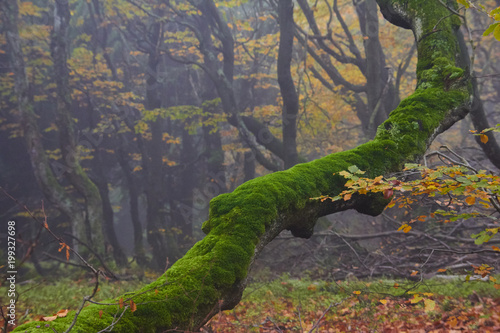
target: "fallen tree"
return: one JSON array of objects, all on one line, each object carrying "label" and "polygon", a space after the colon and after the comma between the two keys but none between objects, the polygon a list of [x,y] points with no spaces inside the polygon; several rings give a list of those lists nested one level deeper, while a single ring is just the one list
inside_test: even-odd
[{"label": "fallen tree", "polygon": [[[311,237],[317,217],[348,209],[355,209],[361,213],[376,215],[381,213],[387,201],[380,196],[359,196],[348,201],[324,202],[309,199],[323,194],[334,196],[343,190],[345,179],[335,173],[354,165],[367,172],[368,178],[400,171],[405,163],[417,161],[424,153],[434,138],[466,115],[476,101],[469,73],[468,55],[459,29],[460,19],[452,12],[456,10],[456,1],[448,1],[449,9],[443,2],[431,0],[378,0],[379,6],[386,19],[399,26],[413,30],[418,45],[417,90],[402,102],[379,128],[373,140],[352,150],[330,155],[323,158],[246,182],[231,193],[221,195],[211,200],[209,218],[202,226],[206,236],[157,280],[136,292],[117,297],[106,304],[93,304],[82,309],[73,328],[72,332],[137,332],[196,331],[219,311],[233,308],[239,302],[246,283],[247,273],[254,259],[264,247],[283,230],[290,230],[295,237]],[[70,315],[48,323],[34,322],[19,326],[14,332],[62,332],[68,329],[74,317]]]}]

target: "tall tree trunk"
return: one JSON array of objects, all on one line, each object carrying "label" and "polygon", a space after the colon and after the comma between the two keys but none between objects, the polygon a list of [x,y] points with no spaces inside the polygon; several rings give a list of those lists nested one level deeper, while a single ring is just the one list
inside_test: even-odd
[{"label": "tall tree trunk", "polygon": [[[390,174],[401,170],[406,162],[414,162],[421,158],[435,137],[450,127],[469,112],[474,98],[467,69],[468,54],[463,46],[463,37],[459,31],[460,21],[438,2],[431,0],[379,0],[382,11],[389,21],[400,26],[412,29],[418,42],[417,88],[414,94],[402,101],[385,122],[380,126],[374,139],[349,151],[337,153],[244,183],[231,193],[221,195],[211,201],[209,220],[204,223],[203,230],[207,235],[156,281],[135,293],[122,296],[127,303],[130,299],[138,306],[133,314],[130,309],[120,310],[118,306],[91,305],[83,309],[75,329],[82,332],[103,330],[112,325],[113,332],[152,332],[173,330],[196,331],[219,311],[233,308],[239,302],[246,283],[247,273],[255,258],[265,246],[283,230],[290,230],[294,236],[311,237],[317,217],[348,209],[355,209],[365,214],[376,215],[381,213],[388,202],[379,195],[360,195],[348,201],[323,202],[309,199],[323,194],[336,195],[343,191],[346,180],[337,173],[355,164],[370,177]],[[16,332],[50,332],[66,328],[73,318],[69,315],[51,322],[50,328],[35,322],[19,326]],[[456,79],[445,84],[451,72]],[[450,1],[448,5],[457,7],[456,1]],[[113,302],[119,303],[120,295]],[[118,314],[121,319],[116,322]]]},{"label": "tall tree trunk", "polygon": [[365,126],[364,130],[369,139],[373,137],[378,126],[387,119],[389,112],[398,105],[399,100],[392,81],[392,74],[386,64],[385,55],[379,37],[379,27],[378,14],[376,0],[365,0],[356,7],[357,10],[362,32],[365,37],[364,41],[365,45],[366,73],[365,72],[366,82],[367,105],[369,113],[369,119],[363,119]]},{"label": "tall tree trunk", "polygon": [[196,153],[193,140],[193,136],[189,134],[188,130],[182,128],[181,141],[182,146],[180,157],[180,170],[179,181],[175,185],[175,200],[172,200],[172,225],[178,229],[177,242],[180,252],[185,253],[193,243],[193,192],[197,184],[197,169],[195,165]]},{"label": "tall tree trunk", "polygon": [[282,119],[283,147],[284,151],[283,156],[284,166],[286,170],[298,162],[297,146],[296,142],[297,130],[297,119],[299,107],[299,101],[291,73],[291,65],[293,50],[294,27],[293,12],[293,5],[292,0],[279,0],[278,8],[280,32],[280,38],[277,65],[277,69],[278,81],[283,101]]},{"label": "tall tree trunk", "polygon": [[[0,2],[0,7],[2,15],[2,21],[6,37],[10,62],[14,75],[15,91],[23,134],[35,176],[45,197],[62,211],[71,222],[73,233],[85,239],[85,231],[86,215],[77,202],[74,197],[68,194],[64,188],[58,181],[56,175],[52,169],[44,149],[41,136],[37,122],[37,116],[34,111],[33,97],[30,91],[22,49],[22,45],[18,27],[18,19],[19,13],[17,1],[13,0]],[[75,244],[75,248],[79,247]]]},{"label": "tall tree trunk", "polygon": [[68,0],[56,0],[54,11],[54,23],[51,41],[51,53],[54,65],[54,76],[56,84],[57,105],[56,109],[58,126],[62,156],[67,172],[64,174],[77,191],[84,199],[85,216],[86,222],[84,225],[86,228],[85,232],[80,232],[77,236],[92,247],[98,254],[102,255],[105,251],[104,246],[103,227],[102,223],[103,219],[103,210],[102,203],[98,188],[90,179],[83,169],[79,161],[78,150],[74,132],[74,126],[71,113],[72,107],[71,92],[69,82],[69,73],[67,65],[68,55],[68,30],[70,18],[70,13]]},{"label": "tall tree trunk", "polygon": [[139,191],[131,169],[128,163],[128,155],[124,146],[125,138],[121,138],[123,142],[119,143],[118,152],[118,160],[123,173],[124,174],[129,196],[130,216],[134,233],[134,252],[136,260],[139,266],[143,267],[147,265],[147,261],[143,244],[143,230],[139,216]]},{"label": "tall tree trunk", "polygon": [[120,245],[117,237],[114,225],[114,214],[109,196],[108,183],[105,176],[103,168],[105,162],[103,148],[101,147],[94,147],[93,169],[95,170],[95,183],[102,199],[103,215],[103,222],[106,240],[111,248],[112,254],[116,264],[120,267],[126,266],[128,262],[127,258]]},{"label": "tall tree trunk", "polygon": [[[487,128],[491,127],[486,116],[482,101],[480,100],[480,96],[477,84],[476,79],[473,79],[474,92],[476,97],[475,102],[473,108],[470,113],[472,122],[475,129],[478,133]],[[488,140],[486,143],[482,142],[481,137],[477,135],[475,138],[477,143],[483,150],[485,154],[492,163],[500,170],[500,147],[494,135],[494,132],[488,132],[484,134],[487,136]]]},{"label": "tall tree trunk", "polygon": [[[162,139],[163,139],[162,126],[163,120],[159,115],[155,121],[150,122],[151,138],[150,142],[146,142],[147,155],[142,158],[148,165],[146,172],[147,182],[146,192],[147,206],[147,239],[152,248],[153,260],[157,269],[165,269],[168,257],[177,257],[177,253],[169,253],[168,249],[175,250],[176,246],[173,242],[173,237],[169,237],[170,232],[166,222],[167,216],[165,204],[167,195],[165,188],[163,166],[163,157],[164,149]],[[161,35],[161,23],[155,22],[152,26],[150,40],[150,44],[154,46],[148,55],[148,60],[146,96],[146,110],[154,110],[162,107],[161,95],[162,93],[162,86],[158,79],[158,68],[160,60],[160,56],[159,51],[156,47]],[[167,247],[166,240],[168,237],[169,243]]]}]

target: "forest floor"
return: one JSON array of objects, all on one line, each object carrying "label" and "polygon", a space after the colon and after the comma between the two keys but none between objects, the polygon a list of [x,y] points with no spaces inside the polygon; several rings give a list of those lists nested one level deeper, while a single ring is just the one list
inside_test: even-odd
[{"label": "forest floor", "polygon": [[[420,282],[384,279],[367,281],[322,281],[305,278],[293,279],[285,275],[271,282],[253,282],[247,288],[241,302],[235,309],[218,314],[200,331],[205,332],[500,332],[500,290],[495,289],[492,283],[479,281],[466,282],[462,279],[452,280],[433,279]],[[65,277],[55,282],[42,281],[20,284],[17,307],[19,323],[40,319],[44,316],[51,316],[61,310],[76,309],[84,296],[91,293],[94,283],[91,279],[82,279],[74,281]],[[136,289],[145,282],[133,281],[101,282],[95,300],[99,301]],[[0,286],[1,304],[6,304],[6,286]],[[2,321],[0,327],[5,327]]]},{"label": "forest floor", "polygon": [[483,282],[472,282],[433,280],[419,282],[382,280],[367,281],[335,282],[281,279],[261,286],[255,284],[248,287],[241,303],[233,310],[223,312],[216,316],[206,325],[205,332],[437,332],[500,332],[500,291]]}]

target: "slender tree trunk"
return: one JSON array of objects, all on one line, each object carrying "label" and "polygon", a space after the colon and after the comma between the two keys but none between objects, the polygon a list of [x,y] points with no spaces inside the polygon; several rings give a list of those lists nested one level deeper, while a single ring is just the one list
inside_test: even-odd
[{"label": "slender tree trunk", "polygon": [[196,158],[196,153],[193,140],[193,136],[189,134],[188,130],[183,128],[181,136],[182,144],[180,160],[180,169],[179,182],[175,184],[175,200],[172,200],[172,224],[178,229],[177,242],[180,252],[185,253],[194,242],[193,239],[193,192],[197,184],[197,171],[194,163]]},{"label": "slender tree trunk", "polygon": [[[476,97],[474,102],[473,108],[470,113],[472,122],[475,129],[478,133],[487,128],[491,127],[486,116],[482,101],[481,102],[476,80],[473,79],[474,91]],[[484,134],[487,136],[488,140],[486,143],[482,142],[480,135],[475,137],[477,143],[483,150],[485,154],[492,163],[500,170],[500,147],[494,135],[494,132],[488,132]]]},{"label": "slender tree trunk", "polygon": [[126,266],[128,262],[127,258],[120,245],[117,237],[114,225],[114,214],[109,197],[108,183],[105,176],[103,168],[104,163],[104,153],[100,147],[94,147],[95,151],[94,153],[93,168],[95,171],[95,183],[102,199],[103,215],[103,222],[105,234],[107,242],[111,248],[112,254],[116,264],[120,267]]},{"label": "slender tree trunk", "polygon": [[357,6],[357,10],[362,32],[365,37],[364,43],[365,47],[366,71],[367,105],[369,113],[369,119],[364,119],[365,126],[364,130],[368,138],[372,138],[375,134],[376,129],[382,122],[386,120],[390,111],[397,106],[398,99],[394,87],[392,80],[392,74],[386,64],[385,55],[379,37],[379,27],[378,14],[376,0],[366,0]]},{"label": "slender tree trunk", "polygon": [[56,109],[57,117],[57,122],[60,138],[60,143],[63,161],[67,169],[65,175],[85,201],[84,208],[85,206],[86,231],[76,236],[91,246],[98,254],[103,255],[105,251],[104,247],[103,224],[103,210],[102,203],[98,188],[90,179],[83,169],[79,161],[78,150],[74,132],[74,126],[72,118],[72,107],[71,92],[69,82],[69,73],[67,65],[68,55],[68,30],[70,18],[70,13],[68,0],[57,0],[55,4],[54,13],[54,24],[51,42],[51,52],[54,64],[54,76],[56,84],[57,105]]},{"label": "slender tree trunk", "polygon": [[[84,238],[85,231],[86,215],[74,198],[68,194],[64,188],[59,182],[51,167],[43,146],[42,139],[37,122],[37,116],[34,111],[34,105],[30,91],[22,49],[22,45],[18,27],[18,17],[19,13],[17,1],[13,0],[0,2],[0,7],[2,15],[2,21],[6,37],[10,62],[14,76],[15,90],[23,135],[27,146],[27,149],[35,176],[45,197],[63,212],[70,221],[74,233]],[[64,166],[60,170],[65,170]],[[77,244],[73,247],[78,248]]]},{"label": "slender tree trunk", "polygon": [[[177,257],[177,253],[169,253],[168,249],[175,249],[177,244],[173,244],[173,237],[169,237],[170,231],[166,222],[167,216],[165,203],[167,194],[165,188],[163,166],[163,153],[164,155],[162,124],[163,120],[159,115],[156,120],[149,123],[151,132],[151,138],[150,142],[146,142],[147,155],[142,157],[148,165],[146,173],[147,181],[146,193],[147,203],[147,239],[152,248],[153,260],[157,269],[165,269],[168,257]],[[160,58],[159,51],[154,47],[148,55],[146,98],[146,110],[154,110],[162,107],[161,97],[162,91],[162,84],[157,80]],[[152,26],[150,40],[151,45],[157,45],[159,39],[161,34],[161,23],[155,22]],[[170,242],[166,245],[166,238],[169,238]]]},{"label": "slender tree trunk", "polygon": [[124,147],[125,137],[119,145],[118,152],[118,160],[126,181],[129,196],[130,216],[134,233],[134,252],[136,260],[139,266],[143,267],[147,265],[147,261],[143,244],[143,230],[139,216],[139,191],[137,187],[136,181],[128,163],[128,155]]},{"label": "slender tree trunk", "polygon": [[293,5],[292,0],[279,0],[278,8],[280,29],[280,39],[277,64],[278,81],[283,101],[282,120],[283,144],[284,151],[283,156],[284,165],[285,169],[290,168],[298,162],[297,146],[296,142],[297,130],[297,119],[299,107],[298,97],[291,73],[291,65],[293,50],[294,27],[293,12]]}]

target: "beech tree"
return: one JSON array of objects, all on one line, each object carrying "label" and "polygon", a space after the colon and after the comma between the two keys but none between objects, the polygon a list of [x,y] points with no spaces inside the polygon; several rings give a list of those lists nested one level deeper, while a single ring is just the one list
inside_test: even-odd
[{"label": "beech tree", "polygon": [[[295,237],[311,237],[317,217],[349,209],[371,215],[379,215],[389,201],[378,195],[354,196],[350,201],[321,202],[309,198],[325,195],[335,196],[344,189],[345,179],[337,173],[354,164],[365,171],[368,178],[400,171],[405,163],[418,161],[435,137],[467,114],[477,103],[470,74],[469,58],[460,29],[460,18],[453,14],[457,7],[456,1],[410,0],[377,0],[378,4],[385,18],[393,24],[413,31],[418,48],[417,85],[415,92],[399,104],[378,128],[374,139],[351,150],[334,154],[281,171],[248,181],[229,193],[219,195],[210,202],[209,219],[202,225],[206,237],[197,243],[156,281],[135,292],[120,296],[103,304],[92,304],[79,312],[72,332],[97,332],[101,331],[132,332],[196,331],[219,311],[230,309],[238,304],[246,284],[247,273],[255,258],[264,247],[283,230],[290,230]],[[62,332],[68,329],[75,317],[70,314],[49,323],[34,322],[19,326],[14,332]]]}]

